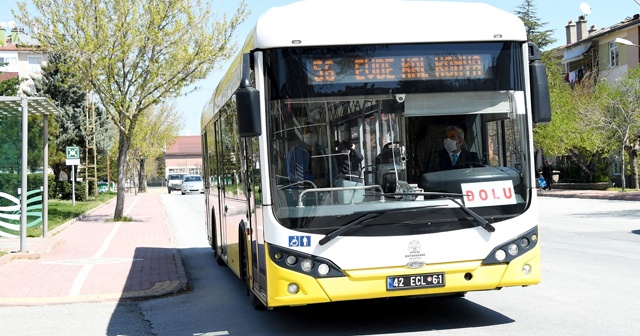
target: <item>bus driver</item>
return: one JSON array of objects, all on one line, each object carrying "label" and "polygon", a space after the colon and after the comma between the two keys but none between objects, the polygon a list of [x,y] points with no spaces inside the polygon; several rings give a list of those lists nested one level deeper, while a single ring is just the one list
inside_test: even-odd
[{"label": "bus driver", "polygon": [[443,143],[444,147],[436,153],[435,157],[429,164],[428,172],[431,172],[447,170],[463,168],[482,164],[477,153],[475,152],[469,151],[464,148],[464,131],[458,126],[451,125],[451,126],[446,127]]}]

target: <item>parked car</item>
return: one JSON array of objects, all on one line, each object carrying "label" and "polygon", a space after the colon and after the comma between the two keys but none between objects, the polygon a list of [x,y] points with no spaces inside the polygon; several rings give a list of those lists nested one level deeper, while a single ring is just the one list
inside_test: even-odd
[{"label": "parked car", "polygon": [[187,174],[181,173],[177,173],[175,174],[169,174],[167,177],[167,186],[169,195],[172,191],[177,190],[175,191],[181,190],[182,179]]},{"label": "parked car", "polygon": [[204,185],[203,178],[199,175],[186,175],[182,177],[181,190],[181,194],[184,195],[189,192],[200,192],[202,195],[204,192]]}]

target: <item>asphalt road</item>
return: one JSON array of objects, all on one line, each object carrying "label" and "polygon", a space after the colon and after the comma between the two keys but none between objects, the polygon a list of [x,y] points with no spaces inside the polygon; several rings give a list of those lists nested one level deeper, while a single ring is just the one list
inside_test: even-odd
[{"label": "asphalt road", "polygon": [[468,293],[465,298],[432,298],[389,300],[372,300],[293,307],[266,311],[253,311],[240,280],[228,268],[217,266],[204,235],[202,195],[173,195],[161,195],[190,277],[191,291],[177,296],[143,301],[27,307],[0,307],[0,330],[7,335],[309,335],[595,335],[636,335],[640,320],[637,310],[639,295],[637,291],[640,261],[640,207],[637,202],[588,199],[541,197],[540,231],[542,251],[543,278],[539,286],[508,288],[497,291]]}]

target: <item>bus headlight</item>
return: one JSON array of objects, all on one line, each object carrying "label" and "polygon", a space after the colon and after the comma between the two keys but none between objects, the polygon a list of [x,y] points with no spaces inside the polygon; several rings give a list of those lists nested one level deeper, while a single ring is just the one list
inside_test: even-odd
[{"label": "bus headlight", "polygon": [[345,277],[346,275],[339,267],[326,258],[323,258],[306,253],[298,251],[287,249],[274,245],[269,245],[269,255],[272,262],[278,266],[288,270],[316,278],[322,278]]},{"label": "bus headlight", "polygon": [[313,261],[310,259],[303,259],[301,265],[302,270],[306,272],[310,272],[313,268]]},{"label": "bus headlight", "polygon": [[326,264],[323,263],[318,266],[318,272],[321,276],[325,276],[329,273],[330,269],[330,267]]},{"label": "bus headlight", "polygon": [[499,261],[503,261],[506,257],[506,253],[502,250],[500,249],[495,252],[495,258]]},{"label": "bus headlight", "polygon": [[536,248],[539,239],[538,234],[538,228],[534,227],[529,231],[502,244],[496,246],[486,257],[482,262],[483,265],[488,265],[505,263],[509,263],[513,260],[531,251]]},{"label": "bus headlight", "polygon": [[297,257],[293,255],[288,255],[286,259],[286,263],[291,266],[292,265],[296,264],[297,260]]},{"label": "bus headlight", "polygon": [[532,269],[532,268],[529,264],[525,264],[522,269],[523,274],[525,275],[529,275],[531,273]]}]

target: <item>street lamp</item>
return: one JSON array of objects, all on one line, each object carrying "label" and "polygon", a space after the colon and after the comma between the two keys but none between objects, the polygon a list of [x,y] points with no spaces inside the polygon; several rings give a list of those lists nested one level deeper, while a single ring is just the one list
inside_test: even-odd
[{"label": "street lamp", "polygon": [[612,41],[615,43],[632,46],[639,47],[640,47],[640,45],[635,44],[632,42],[626,39],[622,38],[616,38]]}]

